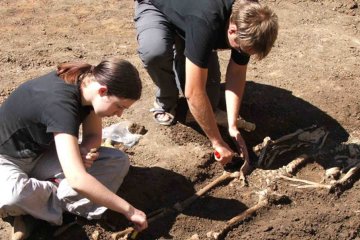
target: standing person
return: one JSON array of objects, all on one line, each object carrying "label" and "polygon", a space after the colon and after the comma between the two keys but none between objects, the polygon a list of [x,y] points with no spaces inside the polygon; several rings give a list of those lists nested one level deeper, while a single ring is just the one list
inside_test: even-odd
[{"label": "standing person", "polygon": [[137,31],[138,51],[141,59],[150,76],[157,87],[155,106],[152,110],[154,118],[159,124],[168,125],[172,124],[179,93],[177,85],[183,86],[190,111],[211,142],[213,147],[221,156],[219,160],[223,165],[232,160],[233,152],[222,138],[216,123],[214,112],[218,104],[220,92],[220,75],[219,64],[216,50],[225,49],[231,49],[231,57],[227,67],[226,80],[226,103],[230,135],[236,139],[241,147],[245,162],[249,161],[246,145],[236,125],[245,84],[247,67],[250,55],[255,55],[259,60],[268,55],[276,39],[278,30],[277,16],[268,7],[260,5],[257,0],[135,0],[135,23]]},{"label": "standing person", "polygon": [[[126,201],[115,194],[122,182],[129,169],[129,161],[125,153],[115,149],[100,147],[102,136],[102,129],[101,118],[112,116],[121,116],[124,110],[128,109],[134,102],[140,98],[142,87],[138,72],[134,66],[127,61],[115,59],[104,60],[96,66],[85,63],[66,63],[59,65],[57,71],[26,82],[19,86],[0,107],[0,217],[15,216],[13,226],[14,230],[13,239],[26,239],[30,234],[31,216],[58,225],[62,224],[63,210],[90,219],[100,218],[104,211],[108,208],[120,213],[135,224],[136,230],[144,230],[147,226],[146,215]],[[82,128],[82,141],[78,145],[78,137],[80,124]]]}]

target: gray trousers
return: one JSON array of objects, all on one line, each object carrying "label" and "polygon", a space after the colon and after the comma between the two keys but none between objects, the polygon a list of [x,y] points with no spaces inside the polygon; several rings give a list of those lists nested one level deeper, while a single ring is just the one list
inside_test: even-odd
[{"label": "gray trousers", "polygon": [[[100,218],[107,208],[93,203],[89,200],[79,194],[70,187],[63,173],[54,147],[36,159],[18,159],[3,155],[0,155],[0,217],[24,215],[29,214],[36,218],[44,220],[57,225],[61,225],[63,211],[67,211],[74,214],[84,217],[90,220]],[[129,169],[129,161],[127,155],[116,149],[100,147],[99,152],[99,157],[87,171],[113,192],[116,192],[120,186]],[[45,179],[54,178],[63,179],[58,186],[51,182]]]},{"label": "gray trousers", "polygon": [[[167,112],[176,107],[179,95],[179,91],[184,96],[185,76],[185,60],[184,51],[185,45],[184,40],[179,37],[176,33],[176,29],[157,8],[155,8],[149,0],[135,0],[135,15],[134,19],[137,32],[138,49],[138,53],[145,67],[156,86],[156,101],[159,106]],[[206,88],[208,97],[214,110],[217,106],[220,98],[220,84],[221,76],[219,63],[217,53],[213,52],[210,57],[208,68],[208,76]]]}]

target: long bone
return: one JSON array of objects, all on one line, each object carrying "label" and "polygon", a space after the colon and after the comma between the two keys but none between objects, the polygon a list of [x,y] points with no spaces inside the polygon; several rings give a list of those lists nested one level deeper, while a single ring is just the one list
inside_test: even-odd
[{"label": "long bone", "polygon": [[[174,209],[170,208],[163,208],[156,210],[148,214],[148,225],[156,220],[166,216],[171,213],[174,213],[175,211]],[[132,227],[129,227],[124,230],[112,233],[111,237],[113,240],[117,240],[126,236],[131,235],[130,237],[131,239],[135,239],[138,232]]]},{"label": "long bone", "polygon": [[[149,216],[153,216],[148,219],[149,224],[154,221],[169,214],[169,213],[173,213],[177,211],[181,212],[187,208],[190,205],[197,199],[204,194],[217,185],[227,180],[230,180],[239,177],[239,172],[234,172],[232,173],[225,171],[222,175],[211,182],[196,192],[195,194],[181,202],[176,203],[172,208],[163,208],[155,211],[147,215]],[[136,236],[136,232],[133,227],[129,227],[124,230],[116,232],[115,232],[111,235],[112,239],[117,240],[130,234],[132,235],[134,232]]]},{"label": "long bone", "polygon": [[254,205],[238,215],[227,221],[225,225],[220,231],[216,232],[209,232],[206,236],[211,237],[214,239],[219,239],[219,238],[224,236],[227,232],[240,223],[253,215],[259,210],[267,206],[273,202],[277,202],[287,196],[277,194],[272,191],[268,189],[266,189],[259,192],[258,191],[259,197],[258,202]]},{"label": "long bone", "polygon": [[176,203],[174,206],[174,207],[177,211],[181,212],[185,209],[197,199],[201,196],[217,185],[227,180],[233,179],[239,177],[239,172],[237,171],[232,173],[225,171],[224,171],[222,175],[211,182],[196,192],[195,194],[181,202]]},{"label": "long bone", "polygon": [[279,178],[281,178],[288,181],[300,183],[300,185],[296,185],[297,188],[324,188],[329,190],[329,192],[339,192],[343,191],[344,188],[354,180],[355,175],[357,175],[360,171],[360,161],[359,163],[352,167],[343,177],[336,181],[334,181],[329,184],[324,184],[311,181],[292,177],[292,178],[283,175],[279,175]]},{"label": "long bone", "polygon": [[345,187],[353,182],[356,175],[360,173],[360,161],[359,163],[350,169],[342,178],[337,181],[334,182],[331,187],[330,192],[342,192]]},{"label": "long bone", "polygon": [[[270,202],[273,202],[285,197],[284,195],[280,195],[276,193],[271,190],[269,184],[265,189],[259,192],[259,198],[258,203],[231,219],[227,221],[224,227],[220,231],[216,232],[210,232],[206,235],[214,239],[217,239],[226,234],[230,230],[241,222],[250,217],[260,209],[264,207],[269,205]],[[304,154],[295,159],[285,166],[277,170],[265,170],[267,177],[270,178],[269,182],[274,180],[280,175],[293,175],[300,168],[309,161],[310,157]]]}]

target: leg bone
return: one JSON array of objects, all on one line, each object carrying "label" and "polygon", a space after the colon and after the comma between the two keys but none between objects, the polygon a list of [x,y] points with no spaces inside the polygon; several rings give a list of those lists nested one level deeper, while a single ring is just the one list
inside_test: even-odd
[{"label": "leg bone", "polygon": [[174,207],[177,211],[181,212],[197,199],[199,197],[206,193],[208,191],[215,186],[227,180],[239,177],[239,172],[230,173],[225,171],[222,176],[219,177],[214,180],[204,187],[198,191],[192,196],[181,202],[174,205]]}]

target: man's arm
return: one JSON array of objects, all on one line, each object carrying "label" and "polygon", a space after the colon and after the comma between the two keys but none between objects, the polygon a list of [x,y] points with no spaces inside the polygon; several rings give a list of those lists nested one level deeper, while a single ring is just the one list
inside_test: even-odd
[{"label": "man's arm", "polygon": [[211,142],[213,147],[216,151],[220,153],[220,159],[219,159],[222,164],[225,164],[231,161],[233,155],[232,151],[222,138],[216,123],[215,116],[213,111],[208,97],[206,91],[206,85],[208,70],[203,68],[199,67],[186,58],[186,76],[185,95],[188,101],[190,110],[196,120]]},{"label": "man's arm", "polygon": [[245,162],[249,163],[249,158],[247,148],[245,142],[242,137],[237,127],[237,121],[239,114],[242,99],[246,83],[246,79],[247,65],[239,65],[235,63],[231,58],[227,67],[226,78],[226,88],[225,93],[227,112],[228,119],[229,131],[230,136],[234,137],[239,144],[244,158]]},{"label": "man's arm", "polygon": [[236,122],[239,115],[240,108],[243,95],[245,87],[246,79],[247,65],[238,65],[231,59],[228,65],[226,75],[226,88],[225,92],[226,104],[228,116],[228,122],[229,128],[236,128]]}]

